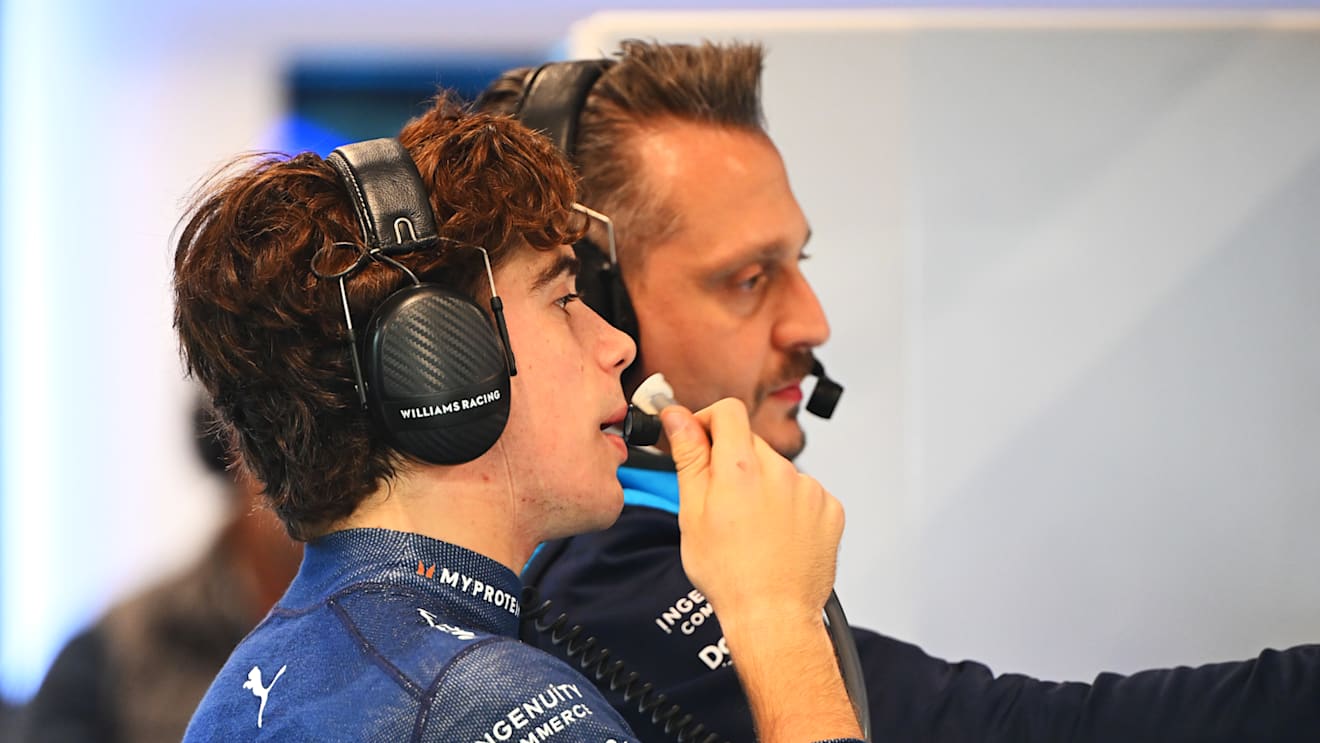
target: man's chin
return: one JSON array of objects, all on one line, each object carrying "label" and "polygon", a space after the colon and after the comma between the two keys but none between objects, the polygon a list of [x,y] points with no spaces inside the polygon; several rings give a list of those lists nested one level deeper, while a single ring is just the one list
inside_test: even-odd
[{"label": "man's chin", "polygon": [[770,447],[786,459],[793,460],[801,453],[805,445],[805,435],[800,426],[795,420],[790,419],[786,421],[778,421],[772,426],[759,426],[753,425],[753,431],[762,437]]},{"label": "man's chin", "polygon": [[772,447],[780,454],[790,461],[794,461],[801,453],[805,447],[805,436],[799,436],[793,445],[785,447]]}]

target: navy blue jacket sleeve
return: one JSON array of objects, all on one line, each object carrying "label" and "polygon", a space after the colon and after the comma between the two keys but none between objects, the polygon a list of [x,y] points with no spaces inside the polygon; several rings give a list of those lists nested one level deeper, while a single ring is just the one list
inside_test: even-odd
[{"label": "navy blue jacket sleeve", "polygon": [[1253,660],[1139,672],[1128,677],[1105,672],[1089,683],[1042,681],[1018,674],[994,675],[986,666],[973,662],[949,663],[929,656],[916,647],[860,629],[854,629],[866,676],[876,740],[1022,742],[1062,741],[1079,743],[1140,742],[1320,741],[1320,646],[1308,645],[1284,651],[1266,650]]},{"label": "navy blue jacket sleeve", "polygon": [[[1051,683],[1013,674],[997,675],[975,662],[949,663],[930,656],[917,647],[866,630],[854,629],[867,681],[874,740],[1013,743],[1300,741],[1320,741],[1320,646],[1304,646],[1280,652],[1268,651],[1249,661],[1143,672],[1129,676],[1102,674],[1090,683]],[[549,544],[524,574],[554,605],[547,619],[564,612],[616,658],[660,690],[707,729],[730,741],[754,740],[752,722],[716,618],[681,570],[676,519],[669,513],[629,506],[612,529]],[[653,719],[617,691],[605,694],[644,741],[673,741]],[[522,638],[564,658],[564,648],[525,624]]]}]

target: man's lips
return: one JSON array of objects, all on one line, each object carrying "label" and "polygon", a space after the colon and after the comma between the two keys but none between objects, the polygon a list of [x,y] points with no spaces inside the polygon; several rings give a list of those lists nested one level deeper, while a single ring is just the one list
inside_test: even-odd
[{"label": "man's lips", "polygon": [[783,402],[792,403],[797,403],[801,401],[803,397],[800,382],[795,382],[770,392],[769,397]]},{"label": "man's lips", "polygon": [[609,415],[605,421],[600,426],[602,431],[612,428],[617,428],[621,426],[627,414],[628,407],[625,404]]}]

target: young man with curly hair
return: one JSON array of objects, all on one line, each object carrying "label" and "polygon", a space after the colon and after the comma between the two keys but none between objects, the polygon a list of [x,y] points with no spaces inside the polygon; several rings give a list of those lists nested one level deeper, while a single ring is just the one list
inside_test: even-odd
[{"label": "young man with curly hair", "polygon": [[[608,526],[620,512],[623,496],[613,473],[627,454],[622,439],[606,430],[626,413],[619,377],[635,356],[632,342],[576,300],[572,243],[581,234],[572,169],[550,145],[510,119],[460,113],[441,100],[400,132],[396,168],[308,154],[244,164],[203,188],[181,234],[175,257],[176,324],[188,369],[207,388],[239,462],[265,486],[266,499],[292,535],[307,542],[303,564],[285,596],[233,653],[193,717],[185,740],[625,741],[637,739],[588,681],[568,666],[517,641],[519,570],[540,542]],[[764,741],[841,739],[858,734],[819,615],[830,588],[843,515],[836,501],[751,434],[746,412],[737,401],[724,401],[697,414],[672,406],[663,417],[684,475],[686,566],[725,616]],[[415,281],[476,299],[486,332],[502,310],[508,333],[506,386],[465,398],[464,414],[504,397],[510,406],[493,439],[449,459],[390,429],[379,409],[368,415],[361,400],[386,394],[368,362],[380,342],[385,366],[397,362],[375,324],[410,298]],[[420,186],[430,204],[381,229],[362,213]],[[751,536],[738,533],[734,506],[747,498],[765,503]],[[407,408],[406,423],[452,412],[446,404]],[[429,339],[454,330],[439,319],[415,330]],[[414,227],[432,213],[438,235]],[[393,230],[397,250],[381,248]]]}]

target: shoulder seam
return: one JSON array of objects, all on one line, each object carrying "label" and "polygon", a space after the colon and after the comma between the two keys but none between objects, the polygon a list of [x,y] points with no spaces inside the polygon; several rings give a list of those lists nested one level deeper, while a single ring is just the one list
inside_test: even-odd
[{"label": "shoulder seam", "polygon": [[438,673],[422,695],[418,698],[419,706],[412,737],[412,741],[421,741],[429,718],[429,714],[440,686],[454,666],[464,657],[479,648],[503,640],[508,640],[523,645],[518,640],[500,635],[493,635],[472,644],[453,656]]},{"label": "shoulder seam", "polygon": [[366,639],[343,607],[339,603],[337,595],[327,600],[326,604],[339,619],[349,634],[357,643],[362,652],[375,664],[388,674],[416,700],[420,701],[421,689],[404,675],[402,671],[376,650],[375,646]]}]

